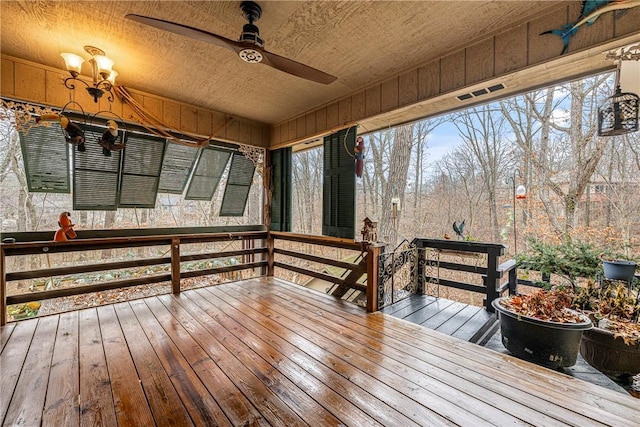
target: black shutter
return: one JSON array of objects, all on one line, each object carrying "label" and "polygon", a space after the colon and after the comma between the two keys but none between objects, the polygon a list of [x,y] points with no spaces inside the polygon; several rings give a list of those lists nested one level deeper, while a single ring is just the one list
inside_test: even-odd
[{"label": "black shutter", "polygon": [[255,170],[255,165],[251,160],[239,152],[234,152],[233,154],[220,210],[220,216],[243,216],[245,209]]},{"label": "black shutter", "polygon": [[352,239],[355,235],[355,161],[353,155],[357,128],[353,127],[335,133],[324,138],[324,171],[323,194],[323,235]]},{"label": "black shutter", "polygon": [[271,152],[272,180],[271,220],[270,227],[271,231],[291,231],[291,217],[292,195],[291,191],[292,183],[292,175],[291,171],[292,163],[292,151],[291,147],[279,149]]}]

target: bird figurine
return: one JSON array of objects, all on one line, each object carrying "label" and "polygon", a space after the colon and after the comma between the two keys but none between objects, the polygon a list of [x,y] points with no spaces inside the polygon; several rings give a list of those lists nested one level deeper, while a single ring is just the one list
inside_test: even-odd
[{"label": "bird figurine", "polygon": [[576,22],[567,24],[560,28],[543,32],[539,35],[552,34],[561,37],[563,42],[563,49],[561,54],[565,54],[568,49],[570,40],[576,33],[580,27],[586,23],[589,26],[595,22],[599,16],[609,11],[629,9],[635,7],[640,6],[640,0],[592,0],[592,1],[582,1],[582,8],[580,16]]},{"label": "bird figurine", "polygon": [[463,219],[459,225],[457,222],[458,221],[454,221],[452,226],[455,233],[462,239],[464,239],[464,234],[465,220]]},{"label": "bird figurine", "polygon": [[70,216],[70,212],[65,211],[60,214],[58,222],[59,228],[56,232],[54,236],[54,241],[65,241],[76,238],[77,236],[76,232],[73,229],[74,224],[71,221]]},{"label": "bird figurine", "polygon": [[76,124],[70,121],[65,115],[57,113],[53,113],[49,114],[43,114],[35,119],[36,123],[40,123],[42,121],[58,121],[63,129],[66,142],[77,146],[77,151],[82,152],[86,151],[84,131]]},{"label": "bird figurine", "polygon": [[121,150],[125,147],[125,143],[115,144],[118,137],[118,127],[117,123],[113,120],[108,120],[106,123],[108,129],[104,131],[98,141],[99,145],[102,146],[103,154],[104,156],[111,157],[111,150]]},{"label": "bird figurine", "polygon": [[355,158],[356,162],[356,177],[362,177],[363,168],[364,162],[364,157],[366,149],[365,147],[364,140],[362,136],[358,136],[356,139],[356,145],[354,149]]}]

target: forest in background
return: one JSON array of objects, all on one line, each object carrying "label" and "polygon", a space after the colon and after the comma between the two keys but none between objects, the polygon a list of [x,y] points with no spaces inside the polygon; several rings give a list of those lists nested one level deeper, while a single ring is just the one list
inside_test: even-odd
[{"label": "forest in background", "polygon": [[[598,137],[597,132],[597,109],[613,92],[613,74],[607,73],[539,90],[502,100],[372,133],[361,127],[357,130],[367,141],[363,178],[357,178],[356,239],[364,217],[378,220],[378,237],[392,247],[402,240],[417,237],[457,239],[451,224],[464,221],[463,239],[504,243],[513,254],[514,223],[517,229],[518,248],[525,248],[528,238],[533,237],[557,242],[572,239],[612,246],[632,256],[637,253],[640,198],[637,191],[640,178],[640,132],[614,137]],[[72,195],[28,193],[17,132],[5,125],[0,136],[0,173],[3,202],[0,213],[2,232],[56,230],[59,212],[71,210],[76,229],[131,228],[255,224],[261,222],[263,202],[262,176],[256,173],[244,216],[239,218],[218,217],[226,176],[222,180],[211,202],[189,201],[180,196],[159,194],[155,209],[121,209],[107,212],[89,211],[72,212]],[[293,232],[321,234],[322,168],[322,147],[293,153]],[[518,185],[526,186],[528,197],[513,204],[514,188]],[[444,144],[450,144],[447,153],[434,159],[432,154]]]},{"label": "forest in background", "polygon": [[[367,148],[363,177],[357,179],[356,236],[365,216],[378,221],[378,237],[392,248],[404,239],[410,240],[415,237],[457,239],[452,224],[464,221],[463,239],[506,244],[508,253],[514,253],[514,224],[517,232],[517,248],[525,248],[529,239],[534,238],[554,243],[573,241],[589,242],[635,257],[638,253],[640,154],[640,132],[614,137],[598,137],[597,110],[613,93],[614,75],[607,73],[538,90],[502,100],[372,133],[360,127],[358,133],[364,136]],[[321,212],[322,186],[322,147],[294,153],[293,182],[293,232],[320,234],[321,218],[313,212]],[[443,128],[454,129],[457,143],[441,158],[431,159],[429,153]],[[524,200],[514,200],[514,190],[519,185],[525,185],[527,194]]]}]

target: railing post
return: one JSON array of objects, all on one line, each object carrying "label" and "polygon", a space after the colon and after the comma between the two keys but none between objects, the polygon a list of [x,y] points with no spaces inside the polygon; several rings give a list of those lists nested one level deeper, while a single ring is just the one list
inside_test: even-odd
[{"label": "railing post", "polygon": [[367,296],[366,308],[368,312],[373,312],[378,311],[378,281],[379,277],[378,272],[379,258],[383,246],[379,246],[371,244],[367,246],[366,250],[367,252],[367,286],[366,290]]},{"label": "railing post", "polygon": [[6,303],[6,282],[5,259],[5,255],[4,248],[0,246],[0,308],[1,312],[0,317],[0,326],[4,326],[6,323],[7,306]]},{"label": "railing post", "polygon": [[272,234],[268,232],[267,241],[267,276],[274,276],[274,238]]},{"label": "railing post", "polygon": [[487,252],[487,275],[485,280],[486,292],[485,307],[488,312],[494,312],[494,309],[491,302],[498,297],[497,282],[498,284],[498,259],[500,254],[499,250],[490,247]]},{"label": "railing post", "polygon": [[517,291],[517,264],[514,268],[509,271],[508,276],[508,285],[509,295],[516,295]]},{"label": "railing post", "polygon": [[171,272],[172,294],[179,294],[181,289],[180,280],[180,239],[177,237],[173,237],[171,241]]}]

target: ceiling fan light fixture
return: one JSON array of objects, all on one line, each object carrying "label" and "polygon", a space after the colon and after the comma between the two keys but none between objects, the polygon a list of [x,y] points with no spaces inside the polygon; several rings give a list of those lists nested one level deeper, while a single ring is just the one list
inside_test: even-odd
[{"label": "ceiling fan light fixture", "polygon": [[242,60],[248,63],[258,63],[262,62],[263,58],[263,55],[257,50],[250,48],[245,48],[239,52],[239,55]]}]

